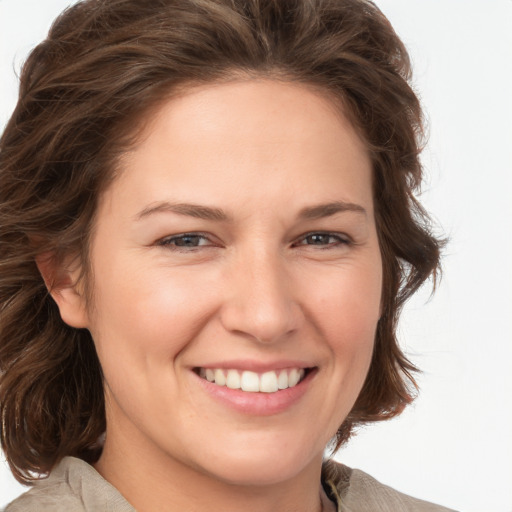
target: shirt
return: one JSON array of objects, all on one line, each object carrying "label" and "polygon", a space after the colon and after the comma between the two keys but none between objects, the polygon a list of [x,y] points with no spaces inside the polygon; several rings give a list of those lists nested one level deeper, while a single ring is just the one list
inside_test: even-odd
[{"label": "shirt", "polygon": [[[115,487],[108,483],[92,466],[78,458],[65,457],[54,469],[48,478],[37,481],[34,487],[16,499],[7,506],[4,512],[136,512]],[[362,471],[350,468],[331,460],[324,462],[322,470],[322,484],[328,496],[337,506],[337,512],[454,512],[449,509],[410,497],[382,484]]]}]

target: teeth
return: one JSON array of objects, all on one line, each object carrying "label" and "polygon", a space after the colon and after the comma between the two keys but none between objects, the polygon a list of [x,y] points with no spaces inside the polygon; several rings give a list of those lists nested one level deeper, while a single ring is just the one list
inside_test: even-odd
[{"label": "teeth", "polygon": [[220,386],[226,386],[231,389],[240,389],[246,392],[257,392],[272,393],[295,386],[304,378],[305,372],[304,368],[294,368],[277,372],[275,371],[270,371],[260,374],[250,371],[241,371],[234,369],[209,369],[200,368],[198,374],[203,378]]},{"label": "teeth", "polygon": [[259,383],[259,377],[257,373],[249,371],[243,371],[241,379],[241,386],[240,386],[243,391],[250,392],[260,392]]},{"label": "teeth", "polygon": [[296,369],[292,369],[290,372],[288,379],[289,382],[288,383],[289,387],[293,387],[294,386],[299,382],[300,376],[299,371]]},{"label": "teeth", "polygon": [[226,379],[224,373],[224,371],[220,369],[216,369],[215,371],[214,369],[214,381],[217,385],[222,386],[226,385]]},{"label": "teeth", "polygon": [[228,370],[226,380],[226,386],[231,389],[240,389],[241,385],[241,380],[238,371],[234,370]]},{"label": "teeth", "polygon": [[[268,393],[272,393],[278,391],[279,387],[278,386],[278,379],[275,371],[270,371],[261,375],[259,387],[259,391]],[[280,373],[286,373],[285,371]]]},{"label": "teeth", "polygon": [[285,389],[289,387],[288,377],[288,373],[285,371],[281,371],[278,378],[278,388],[281,389]]}]

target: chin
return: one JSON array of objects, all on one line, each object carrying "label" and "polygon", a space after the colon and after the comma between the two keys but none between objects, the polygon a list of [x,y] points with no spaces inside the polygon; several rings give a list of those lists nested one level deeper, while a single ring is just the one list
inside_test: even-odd
[{"label": "chin", "polygon": [[319,468],[323,457],[323,449],[319,449],[313,454],[308,452],[304,446],[292,447],[282,443],[278,446],[270,446],[255,443],[251,446],[240,449],[231,449],[201,462],[203,470],[211,476],[228,484],[240,486],[268,486],[291,480],[303,471],[307,471],[311,467]]}]

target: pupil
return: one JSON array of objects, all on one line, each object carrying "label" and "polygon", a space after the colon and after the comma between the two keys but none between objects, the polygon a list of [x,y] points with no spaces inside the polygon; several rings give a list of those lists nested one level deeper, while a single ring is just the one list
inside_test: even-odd
[{"label": "pupil", "polygon": [[177,239],[176,242],[175,242],[177,246],[197,246],[199,237],[197,236],[187,236]]},{"label": "pupil", "polygon": [[323,244],[327,244],[329,239],[329,235],[321,234],[317,234],[315,235],[311,235],[309,238],[311,243],[314,244],[318,245]]}]

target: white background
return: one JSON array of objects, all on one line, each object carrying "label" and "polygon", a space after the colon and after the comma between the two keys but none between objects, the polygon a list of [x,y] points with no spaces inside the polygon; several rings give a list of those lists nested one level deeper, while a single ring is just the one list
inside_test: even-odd
[{"label": "white background", "polygon": [[[430,142],[423,159],[429,175],[422,199],[451,240],[444,258],[444,277],[435,297],[428,302],[429,290],[425,290],[406,308],[399,334],[409,356],[425,371],[420,378],[421,394],[413,406],[397,420],[363,429],[336,457],[346,464],[360,468],[399,490],[467,512],[512,512],[512,95],[512,0],[379,0],[378,3],[410,50],[415,72],[415,85],[425,105],[430,127]],[[44,36],[52,20],[69,2],[65,0],[0,0],[0,127],[4,126],[16,100],[16,73],[27,52]],[[11,478],[3,458],[0,462],[0,508],[24,490]]]}]

